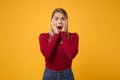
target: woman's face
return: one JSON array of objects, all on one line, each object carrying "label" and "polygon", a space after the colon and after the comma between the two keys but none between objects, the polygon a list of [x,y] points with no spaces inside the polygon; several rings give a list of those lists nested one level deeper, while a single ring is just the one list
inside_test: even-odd
[{"label": "woman's face", "polygon": [[56,12],[53,17],[52,20],[52,24],[53,22],[54,26],[55,24],[58,30],[58,32],[61,32],[63,28],[63,27],[67,27],[67,18],[64,16],[65,15],[58,12]]}]

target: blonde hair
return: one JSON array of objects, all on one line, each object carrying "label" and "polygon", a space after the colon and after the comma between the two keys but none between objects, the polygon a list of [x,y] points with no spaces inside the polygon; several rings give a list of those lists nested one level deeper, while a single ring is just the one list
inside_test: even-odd
[{"label": "blonde hair", "polygon": [[[68,20],[68,15],[66,11],[62,8],[56,8],[53,12],[51,17],[51,21],[53,17],[56,12],[58,12],[64,15],[67,20]],[[52,30],[52,26],[50,26],[50,30],[49,35],[50,33],[50,38],[52,38],[54,34]],[[69,39],[69,34],[68,29],[67,27],[67,36]]]}]

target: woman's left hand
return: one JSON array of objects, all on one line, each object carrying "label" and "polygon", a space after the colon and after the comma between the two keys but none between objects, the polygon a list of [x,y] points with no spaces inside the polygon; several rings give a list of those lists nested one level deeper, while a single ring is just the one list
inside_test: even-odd
[{"label": "woman's left hand", "polygon": [[68,21],[66,20],[64,25],[62,29],[62,32],[67,32],[68,28]]}]

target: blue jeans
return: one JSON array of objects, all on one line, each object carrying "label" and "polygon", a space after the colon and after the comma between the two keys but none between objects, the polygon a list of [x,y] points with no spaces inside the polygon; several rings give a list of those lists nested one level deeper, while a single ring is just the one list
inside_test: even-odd
[{"label": "blue jeans", "polygon": [[54,71],[47,68],[46,68],[44,72],[43,79],[41,80],[74,80],[74,78],[73,73],[71,69],[67,69],[62,71]]}]

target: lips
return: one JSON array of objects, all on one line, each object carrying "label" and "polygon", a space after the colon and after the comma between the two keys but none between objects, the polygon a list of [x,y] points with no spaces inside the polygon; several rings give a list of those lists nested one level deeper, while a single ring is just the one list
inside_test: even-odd
[{"label": "lips", "polygon": [[59,26],[56,28],[61,29],[63,28],[63,26]]}]

